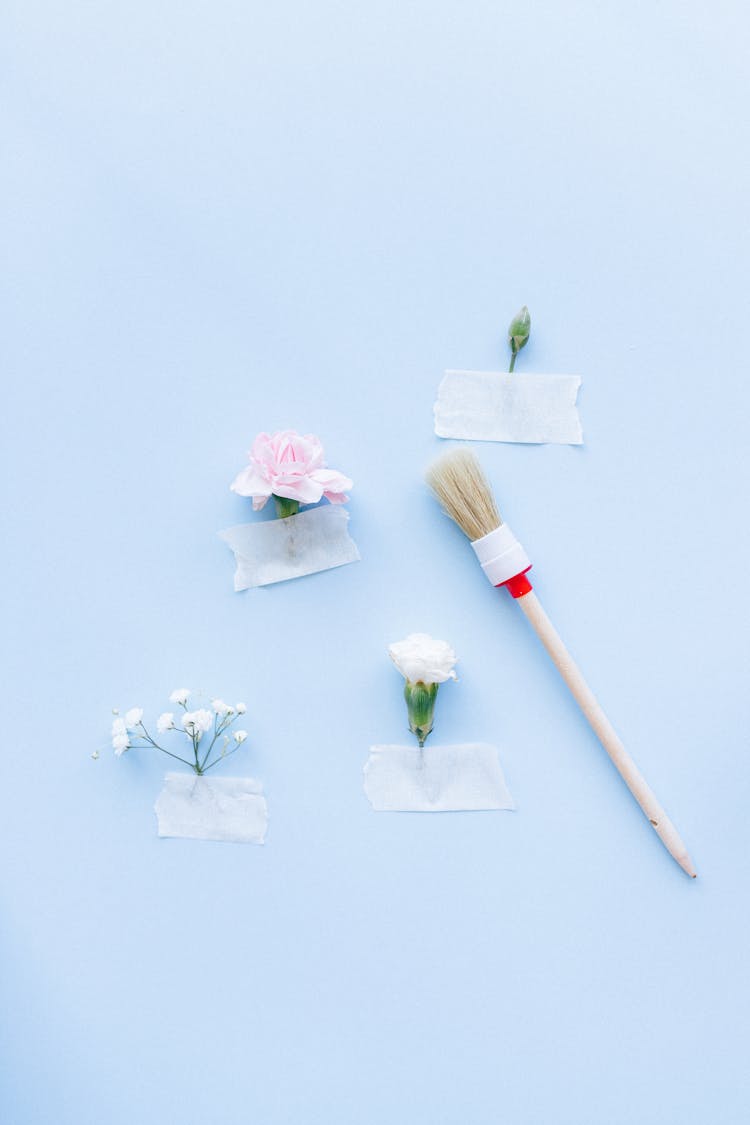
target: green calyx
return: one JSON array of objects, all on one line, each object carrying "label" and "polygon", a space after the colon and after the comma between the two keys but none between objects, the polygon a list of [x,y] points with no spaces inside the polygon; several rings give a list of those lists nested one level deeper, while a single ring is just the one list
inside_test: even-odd
[{"label": "green calyx", "polygon": [[508,339],[511,349],[511,360],[509,372],[514,372],[515,362],[518,354],[528,341],[530,334],[531,320],[528,308],[524,305],[511,321],[508,331]]},{"label": "green calyx", "polygon": [[407,681],[404,688],[404,695],[407,705],[409,724],[409,728],[417,737],[421,749],[433,727],[435,701],[438,693],[439,683],[427,684],[420,682],[414,683]]},{"label": "green calyx", "polygon": [[280,518],[284,518],[298,514],[300,506],[300,502],[296,500],[283,497],[273,494],[277,514]]}]

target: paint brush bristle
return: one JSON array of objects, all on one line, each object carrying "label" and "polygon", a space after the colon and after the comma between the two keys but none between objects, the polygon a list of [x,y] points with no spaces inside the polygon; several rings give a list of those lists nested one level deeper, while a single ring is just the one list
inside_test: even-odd
[{"label": "paint brush bristle", "polygon": [[426,480],[446,512],[472,542],[478,540],[500,526],[502,522],[491,489],[476,457],[469,450],[459,449],[444,455],[430,466],[426,474]]}]

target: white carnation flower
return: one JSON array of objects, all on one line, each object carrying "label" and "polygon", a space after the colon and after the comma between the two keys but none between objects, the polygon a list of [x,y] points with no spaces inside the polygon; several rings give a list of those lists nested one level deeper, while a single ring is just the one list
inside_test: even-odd
[{"label": "white carnation flower", "polygon": [[174,714],[170,712],[165,712],[160,715],[157,720],[157,731],[160,733],[164,733],[174,728],[175,725],[174,720]]},{"label": "white carnation flower", "polygon": [[189,689],[181,688],[172,692],[169,698],[170,702],[180,705],[185,705],[190,694]]},{"label": "white carnation flower", "polygon": [[244,714],[247,709],[245,703],[241,702],[236,704],[235,709],[238,715]]},{"label": "white carnation flower", "polygon": [[118,734],[113,737],[112,742],[113,748],[116,756],[120,757],[122,753],[129,748],[129,739],[127,734]]},{"label": "white carnation flower", "polygon": [[435,639],[424,633],[413,633],[404,640],[390,645],[388,649],[389,655],[400,672],[409,683],[439,684],[451,679],[456,679],[456,674],[453,670],[458,658],[452,648],[447,642]]},{"label": "white carnation flower", "polygon": [[127,729],[125,720],[119,717],[113,720],[111,733],[113,737],[127,734]]},{"label": "white carnation flower", "polygon": [[219,716],[224,716],[233,712],[233,708],[220,699],[214,699],[211,704],[214,712]]},{"label": "white carnation flower", "polygon": [[144,713],[142,708],[132,708],[125,713],[125,724],[128,730],[134,729],[141,721]]},{"label": "white carnation flower", "polygon": [[248,735],[247,731],[243,730],[238,730],[234,732],[234,740],[239,744],[243,743],[247,739]]}]

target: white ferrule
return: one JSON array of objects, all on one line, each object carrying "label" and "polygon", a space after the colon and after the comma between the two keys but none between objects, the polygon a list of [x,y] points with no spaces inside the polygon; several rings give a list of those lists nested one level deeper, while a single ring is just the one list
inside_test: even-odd
[{"label": "white ferrule", "polygon": [[484,572],[493,586],[498,586],[524,572],[531,566],[531,562],[523,547],[507,524],[502,525],[487,535],[471,543]]}]

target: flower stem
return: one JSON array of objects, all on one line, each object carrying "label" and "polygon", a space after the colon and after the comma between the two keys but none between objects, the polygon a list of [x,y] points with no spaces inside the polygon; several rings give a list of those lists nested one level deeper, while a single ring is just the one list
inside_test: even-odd
[{"label": "flower stem", "polygon": [[217,740],[231,724],[235,720],[236,715],[228,715],[219,722],[218,715],[215,721],[214,732],[215,732],[210,744],[201,764],[201,771],[205,772],[210,754]]},{"label": "flower stem", "polygon": [[217,756],[209,765],[204,768],[203,772],[207,772],[215,766],[229,757],[239,749],[241,744],[237,744],[233,749],[226,753]]},{"label": "flower stem", "polygon": [[148,733],[143,723],[142,722],[138,724],[141,728],[143,732],[143,735],[138,737],[144,737],[152,747],[181,762],[192,767],[192,763],[178,755],[167,750],[156,742]]},{"label": "flower stem", "polygon": [[511,360],[509,368],[509,373],[513,373],[518,352],[513,351],[512,353]]},{"label": "flower stem", "polygon": [[286,518],[298,514],[300,506],[300,501],[280,496],[273,494],[273,498],[275,503],[277,516],[281,518]]}]

